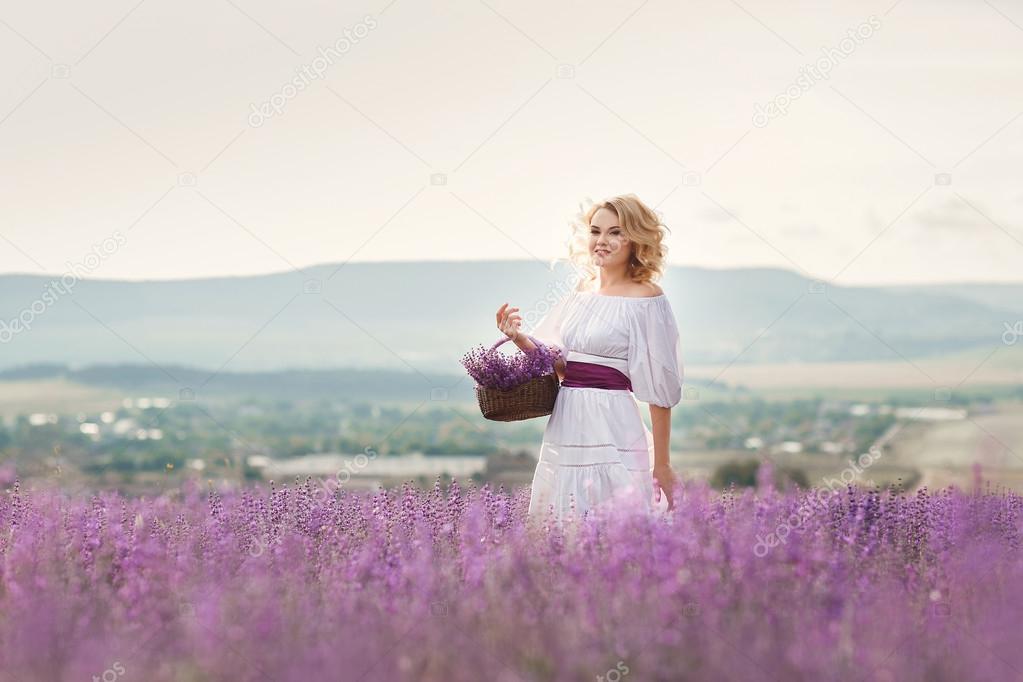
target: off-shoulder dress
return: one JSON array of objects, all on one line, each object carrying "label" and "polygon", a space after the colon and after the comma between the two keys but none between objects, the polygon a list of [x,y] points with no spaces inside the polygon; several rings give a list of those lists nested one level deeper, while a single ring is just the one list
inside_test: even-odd
[{"label": "off-shoulder dress", "polygon": [[577,290],[555,301],[530,334],[549,345],[560,348],[566,361],[598,364],[613,368],[627,377],[632,389],[562,385],[545,429],[532,484],[528,514],[545,514],[552,510],[556,518],[565,518],[574,509],[577,518],[598,507],[633,505],[652,514],[659,508],[654,502],[653,465],[653,438],[641,415],[639,402],[674,408],[681,400],[684,375],[679,330],[666,294],[649,297],[612,296]]}]

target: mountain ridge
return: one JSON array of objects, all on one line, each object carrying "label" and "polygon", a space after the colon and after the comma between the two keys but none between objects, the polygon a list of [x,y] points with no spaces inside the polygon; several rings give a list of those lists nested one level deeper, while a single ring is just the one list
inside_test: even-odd
[{"label": "mountain ridge", "polygon": [[[529,328],[549,292],[571,290],[568,264],[523,260],[492,260],[326,264],[260,275],[176,280],[82,280],[31,320],[31,328],[14,333],[0,348],[0,369],[50,362],[78,365],[142,362],[259,371],[290,367],[398,369],[450,374],[462,372],[458,361],[471,346],[491,344],[500,337],[492,316],[505,300],[521,308]],[[675,311],[683,343],[684,361],[698,364],[835,361],[927,357],[996,344],[1006,326],[1023,317],[1022,285],[958,285],[858,287],[820,284],[793,271],[772,267],[720,268],[670,266],[660,281]],[[0,332],[39,300],[52,276],[0,274]]]}]

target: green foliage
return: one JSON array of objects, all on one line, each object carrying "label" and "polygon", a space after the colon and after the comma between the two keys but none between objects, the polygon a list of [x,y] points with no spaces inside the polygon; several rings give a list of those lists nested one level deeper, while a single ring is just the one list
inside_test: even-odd
[{"label": "green foliage", "polygon": [[736,462],[729,462],[721,465],[712,473],[711,484],[715,489],[724,489],[733,484],[740,487],[756,487],[756,474],[759,468],[759,462],[751,460]]},{"label": "green foliage", "polygon": [[[715,488],[720,490],[727,488],[734,483],[738,487],[756,487],[760,462],[755,460],[746,460],[729,462],[721,465],[713,472],[710,483]],[[805,471],[796,467],[782,466],[774,469],[774,485],[781,490],[793,484],[805,489],[811,487]]]}]

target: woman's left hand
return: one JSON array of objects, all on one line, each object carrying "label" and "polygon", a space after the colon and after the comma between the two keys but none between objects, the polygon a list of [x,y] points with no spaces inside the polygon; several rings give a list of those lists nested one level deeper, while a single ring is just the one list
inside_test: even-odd
[{"label": "woman's left hand", "polygon": [[676,474],[669,464],[654,465],[653,472],[656,501],[660,502],[662,491],[667,500],[669,512],[675,505],[675,496],[676,490],[680,488],[678,478]]}]

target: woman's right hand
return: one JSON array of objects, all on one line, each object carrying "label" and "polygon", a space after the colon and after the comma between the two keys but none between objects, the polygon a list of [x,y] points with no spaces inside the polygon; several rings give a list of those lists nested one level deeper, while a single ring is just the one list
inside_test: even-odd
[{"label": "woman's right hand", "polygon": [[517,312],[520,308],[514,307],[509,308],[508,303],[504,303],[497,311],[496,320],[498,329],[514,342],[518,341],[520,335],[521,317]]}]

